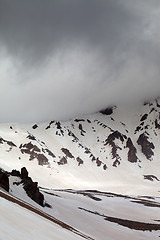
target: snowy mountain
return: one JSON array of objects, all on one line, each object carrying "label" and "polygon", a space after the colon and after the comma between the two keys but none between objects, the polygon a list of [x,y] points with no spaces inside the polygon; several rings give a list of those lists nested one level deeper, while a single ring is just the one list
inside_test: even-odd
[{"label": "snowy mountain", "polygon": [[[95,114],[79,118],[65,122],[53,121],[45,123],[28,125],[10,124],[0,124],[0,168],[2,169],[0,175],[0,183],[1,187],[8,186],[9,195],[2,190],[0,193],[2,203],[4,206],[2,215],[4,216],[6,211],[5,207],[13,210],[13,198],[18,201],[29,204],[33,207],[32,212],[37,209],[45,214],[45,216],[50,216],[56,225],[58,220],[62,222],[61,226],[64,230],[64,223],[71,233],[65,239],[77,239],[82,238],[99,240],[108,239],[129,239],[157,239],[160,234],[160,190],[160,163],[159,159],[160,153],[160,99],[134,106],[112,107]],[[22,209],[22,205],[17,211],[25,218],[27,206]],[[27,216],[32,218],[33,213],[27,211]],[[10,197],[10,202],[3,196],[5,194]],[[64,239],[62,232],[62,238],[55,237],[54,239]],[[52,235],[46,239],[53,239]],[[5,224],[8,224],[6,217]],[[31,235],[27,238],[32,239]],[[49,229],[48,225],[45,229]],[[2,235],[4,239],[8,239]],[[6,206],[4,201],[7,201]]]}]

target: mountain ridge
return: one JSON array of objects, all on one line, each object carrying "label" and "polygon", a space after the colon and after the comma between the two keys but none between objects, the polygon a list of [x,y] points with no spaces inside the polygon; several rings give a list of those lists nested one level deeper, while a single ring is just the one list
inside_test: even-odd
[{"label": "mountain ridge", "polygon": [[[100,240],[126,239],[158,239],[160,235],[159,213],[160,205],[160,174],[159,170],[160,164],[159,160],[160,152],[160,99],[132,107],[126,106],[122,108],[114,107],[95,114],[77,118],[67,122],[53,121],[37,124],[0,124],[0,201],[2,206],[0,215],[3,219],[0,232],[4,240],[12,233],[11,238],[18,240],[22,235],[27,239],[47,239],[75,239],[79,238]],[[29,230],[34,228],[34,232]]]},{"label": "mountain ridge", "polygon": [[4,124],[0,124],[0,166],[5,170],[10,171],[15,168],[19,171],[21,167],[26,167],[30,173],[40,185],[45,187],[47,180],[43,181],[33,172],[36,170],[38,174],[42,174],[46,178],[48,178],[49,186],[56,187],[68,187],[97,188],[102,190],[118,183],[124,185],[130,184],[135,185],[134,181],[149,187],[151,182],[158,186],[160,175],[157,167],[160,165],[158,158],[160,151],[158,146],[160,142],[159,134],[160,128],[160,99],[156,100],[143,105],[135,106],[135,109],[129,109],[125,108],[121,110],[116,107],[108,108],[98,113],[65,122],[55,121],[51,121],[47,123],[28,125]]}]

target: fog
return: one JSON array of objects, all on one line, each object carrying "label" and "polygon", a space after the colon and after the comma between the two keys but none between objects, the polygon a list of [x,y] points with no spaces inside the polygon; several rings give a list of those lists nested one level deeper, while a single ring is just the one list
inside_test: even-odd
[{"label": "fog", "polygon": [[48,0],[44,1],[40,0],[16,0],[12,1],[6,0],[0,0],[0,122],[41,122],[51,120],[67,120],[77,116],[93,113],[112,105],[126,105],[135,103],[160,96],[160,80],[159,82],[160,70],[159,66],[160,58],[160,30],[159,26],[160,18],[160,2],[155,0],[106,0]]}]

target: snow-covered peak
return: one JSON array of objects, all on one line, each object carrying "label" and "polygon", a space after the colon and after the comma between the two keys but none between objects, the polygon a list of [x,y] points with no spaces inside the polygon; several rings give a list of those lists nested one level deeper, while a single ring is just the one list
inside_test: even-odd
[{"label": "snow-covered peak", "polygon": [[25,166],[34,180],[39,182],[40,186],[55,188],[69,188],[74,187],[79,188],[109,190],[121,192],[133,192],[148,191],[149,186],[154,186],[153,193],[157,192],[159,185],[160,176],[159,169],[160,164],[159,159],[160,151],[159,147],[160,141],[160,99],[154,101],[132,107],[127,106],[119,108],[114,107],[92,115],[86,116],[65,122],[53,121],[41,124],[23,125],[14,124],[10,125],[4,124],[0,125],[0,167],[9,171],[13,169],[19,170]]}]

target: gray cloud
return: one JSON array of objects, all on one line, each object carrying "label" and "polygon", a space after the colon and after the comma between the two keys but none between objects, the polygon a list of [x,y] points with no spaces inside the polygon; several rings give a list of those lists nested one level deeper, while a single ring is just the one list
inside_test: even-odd
[{"label": "gray cloud", "polygon": [[22,57],[29,57],[37,60],[39,57],[43,59],[52,51],[53,51],[59,47],[67,47],[74,42],[81,44],[92,45],[93,47],[105,50],[109,52],[113,50],[117,45],[122,44],[122,40],[126,42],[126,33],[125,29],[130,27],[134,19],[131,13],[125,11],[124,7],[116,1],[110,0],[105,1],[91,0],[55,0],[53,1],[49,0],[45,1],[37,0],[32,1],[18,0],[11,1],[9,0],[3,0],[1,6],[1,32],[2,38],[5,42],[11,53],[18,55],[26,55]]},{"label": "gray cloud", "polygon": [[0,0],[0,101],[0,122],[16,121],[27,122],[43,121],[53,119],[65,120],[78,115],[94,112],[109,105],[122,103],[124,104],[138,100],[142,100],[160,95],[160,87],[159,80],[160,72],[159,68],[160,54],[160,45],[159,41],[160,35],[159,25],[160,15],[160,4],[158,0],[69,0],[32,0]]}]

